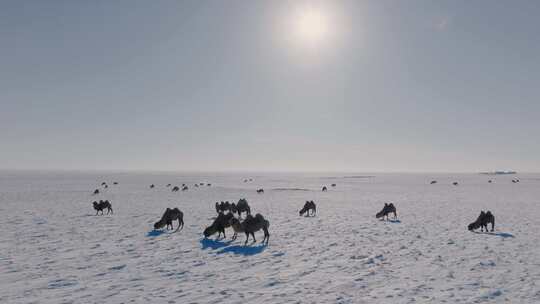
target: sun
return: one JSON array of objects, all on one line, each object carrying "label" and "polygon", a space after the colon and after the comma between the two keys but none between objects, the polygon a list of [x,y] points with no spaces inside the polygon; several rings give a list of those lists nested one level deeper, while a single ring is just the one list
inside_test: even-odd
[{"label": "sun", "polygon": [[328,35],[329,29],[328,18],[322,9],[317,8],[313,7],[309,7],[298,11],[296,18],[296,34],[301,41],[310,45],[318,45],[322,43]]}]

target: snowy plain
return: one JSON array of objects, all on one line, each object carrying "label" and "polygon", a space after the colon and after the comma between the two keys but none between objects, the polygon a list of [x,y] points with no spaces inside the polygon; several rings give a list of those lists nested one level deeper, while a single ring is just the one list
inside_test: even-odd
[{"label": "snowy plain", "polygon": [[[220,173],[212,174],[61,172],[20,172],[2,171],[0,178],[0,303],[506,303],[540,303],[540,174],[520,174],[516,176],[490,176],[475,174],[364,174]],[[243,247],[245,235],[240,235],[236,241],[231,241],[232,229],[227,229],[227,240],[203,239],[202,231],[216,216],[215,201],[237,202],[241,198],[247,198],[253,213],[262,213],[270,222],[270,240],[267,247],[258,243]],[[178,232],[155,232],[152,227],[167,207],[177,207],[184,212],[185,228]],[[467,225],[476,219],[481,210],[491,210],[496,218],[495,233],[474,233],[467,231]],[[397,208],[399,221],[380,221],[374,216],[386,202],[393,202]],[[115,215],[95,216],[91,202],[107,198],[112,204]],[[306,200],[314,200],[319,211],[315,217],[300,217],[298,213]],[[188,184],[189,191],[172,192],[168,185]],[[196,188],[194,184],[200,182],[213,184]],[[91,195],[95,188],[102,190],[99,195]],[[257,188],[264,188],[265,194],[256,194]],[[512,183],[511,179],[519,177],[521,183]],[[100,184],[104,181],[110,185],[106,190]],[[257,232],[257,240],[263,240],[262,232]],[[320,191],[323,185],[329,186],[327,192]]]}]

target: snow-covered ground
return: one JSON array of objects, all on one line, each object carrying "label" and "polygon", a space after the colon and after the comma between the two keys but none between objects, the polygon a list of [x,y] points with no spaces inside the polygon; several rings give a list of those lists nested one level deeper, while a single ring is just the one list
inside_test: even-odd
[{"label": "snow-covered ground", "polygon": [[[520,174],[521,183],[512,183],[513,176],[406,174],[376,174],[372,177],[352,177],[348,174],[239,174],[100,173],[0,172],[0,303],[426,303],[474,303],[489,302],[540,303],[540,175]],[[255,245],[244,247],[244,234],[231,243],[232,230],[227,230],[227,240],[203,239],[202,232],[216,215],[214,202],[225,200],[233,202],[246,197],[254,213],[262,213],[270,222],[270,241],[268,246]],[[181,232],[152,233],[154,222],[158,220],[166,207],[177,207],[184,212],[185,227]],[[465,228],[477,217],[480,210],[491,210],[496,218],[496,232],[491,234],[471,233]],[[399,222],[378,221],[374,216],[386,202],[393,202],[398,209]],[[115,215],[96,216],[90,202],[100,199],[110,199]],[[307,199],[317,202],[318,214],[314,218],[299,217],[298,211]],[[174,193],[164,186],[168,183],[175,185],[187,184],[191,189]],[[211,187],[192,187],[197,182],[212,183]],[[102,194],[93,196],[91,191],[100,187]],[[328,185],[329,192],[320,192],[322,185]],[[257,188],[265,188],[265,194],[256,194]],[[109,184],[108,190],[100,186],[103,180]],[[257,232],[258,241],[263,239],[262,232]],[[243,183],[244,178],[253,178],[252,182]],[[438,180],[437,184],[429,185],[430,180]],[[458,181],[460,186],[452,186],[452,181]]]}]

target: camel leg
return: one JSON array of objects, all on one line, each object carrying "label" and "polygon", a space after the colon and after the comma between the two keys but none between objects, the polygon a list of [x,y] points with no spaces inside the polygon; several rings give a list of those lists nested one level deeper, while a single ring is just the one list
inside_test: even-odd
[{"label": "camel leg", "polygon": [[245,232],[246,236],[246,240],[245,241],[244,246],[246,246],[249,239],[249,233],[247,232]]},{"label": "camel leg", "polygon": [[251,232],[251,234],[253,238],[253,243],[257,242],[256,241],[254,233],[255,232]]},{"label": "camel leg", "polygon": [[494,220],[490,223],[492,224],[491,232],[495,231],[494,230],[495,221]]},{"label": "camel leg", "polygon": [[99,210],[96,210],[96,214],[95,215],[97,216],[99,212]]},{"label": "camel leg", "polygon": [[234,232],[233,236],[232,237],[233,242],[235,239],[236,241],[237,236],[237,232]]}]

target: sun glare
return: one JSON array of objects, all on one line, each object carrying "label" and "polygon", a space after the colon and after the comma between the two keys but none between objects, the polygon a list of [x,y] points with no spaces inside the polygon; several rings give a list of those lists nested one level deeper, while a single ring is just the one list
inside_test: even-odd
[{"label": "sun glare", "polygon": [[315,45],[320,44],[324,40],[327,35],[329,30],[327,17],[321,9],[313,8],[308,8],[303,10],[299,11],[296,17],[296,29],[298,37],[302,41],[311,45]]}]

